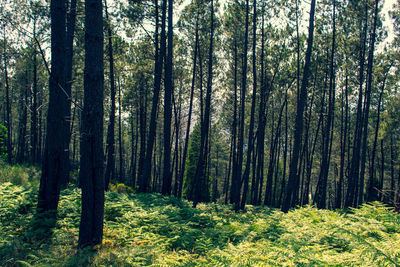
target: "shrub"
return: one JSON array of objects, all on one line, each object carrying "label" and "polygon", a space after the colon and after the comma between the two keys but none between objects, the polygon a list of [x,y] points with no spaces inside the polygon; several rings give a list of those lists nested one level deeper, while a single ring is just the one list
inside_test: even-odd
[{"label": "shrub", "polygon": [[32,183],[37,183],[38,181],[37,177],[38,179],[39,172],[34,166],[28,167],[21,165],[11,165],[7,164],[3,161],[0,160],[0,183],[9,182],[16,185],[20,185],[27,186],[31,184]]}]

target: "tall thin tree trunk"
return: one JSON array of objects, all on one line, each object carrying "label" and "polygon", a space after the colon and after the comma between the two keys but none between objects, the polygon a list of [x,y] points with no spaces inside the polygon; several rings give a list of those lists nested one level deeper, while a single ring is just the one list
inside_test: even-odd
[{"label": "tall thin tree trunk", "polygon": [[163,165],[164,169],[163,174],[162,190],[162,194],[168,195],[171,193],[172,183],[171,160],[171,131],[172,109],[172,97],[174,89],[173,86],[173,65],[172,61],[173,55],[173,0],[168,0],[168,49],[166,58],[165,71],[165,83],[164,106],[164,156]]},{"label": "tall thin tree trunk", "polygon": [[249,12],[249,0],[246,0],[246,15],[244,43],[243,53],[242,82],[241,87],[240,114],[238,142],[237,162],[235,167],[237,170],[235,173],[236,179],[235,177],[236,184],[234,193],[234,197],[235,211],[238,211],[240,207],[240,194],[242,182],[241,183],[242,175],[243,156],[244,150],[243,152],[244,144],[244,132],[245,124],[244,126],[245,120],[244,121],[245,113],[245,104],[247,81],[247,62],[248,54],[247,56],[248,48]]},{"label": "tall thin tree trunk", "polygon": [[[38,163],[37,153],[38,147],[38,129],[37,125],[38,121],[37,114],[38,108],[37,97],[38,99],[37,76],[37,69],[36,46],[34,46],[33,53],[33,82],[32,95],[31,118],[31,159],[34,164]],[[36,37],[36,23],[34,23],[34,28],[33,33],[35,39]]]},{"label": "tall thin tree trunk", "polygon": [[26,160],[25,156],[26,152],[26,143],[27,121],[27,111],[29,83],[28,77],[28,73],[26,71],[25,80],[25,88],[21,88],[20,99],[19,98],[20,103],[19,108],[20,115],[19,120],[19,127],[18,125],[19,130],[18,137],[18,148],[17,152],[16,161],[18,163],[22,163]]},{"label": "tall thin tree trunk", "polygon": [[380,114],[381,110],[382,98],[384,91],[386,79],[386,74],[381,89],[379,96],[377,111],[377,117],[375,131],[374,140],[372,148],[371,157],[371,165],[369,169],[369,179],[367,191],[367,201],[370,202],[378,200],[378,190],[379,184],[377,180],[374,176],[375,176],[375,166],[376,150],[377,146],[378,134],[380,122]]},{"label": "tall thin tree trunk", "polygon": [[208,202],[210,197],[208,193],[209,192],[206,174],[206,170],[208,153],[209,136],[211,120],[211,96],[212,92],[213,72],[213,60],[214,38],[214,4],[213,0],[211,0],[211,5],[210,7],[211,11],[210,32],[209,57],[208,74],[207,83],[205,104],[204,111],[204,119],[201,125],[201,132],[200,149],[199,158],[197,164],[194,181],[194,197],[193,206],[195,206],[200,202]]},{"label": "tall thin tree trunk", "polygon": [[380,172],[380,178],[379,185],[378,189],[380,193],[379,194],[379,199],[380,201],[384,201],[384,199],[385,195],[383,194],[384,186],[384,178],[385,160],[384,145],[384,141],[382,138],[380,141],[381,155]]},{"label": "tall thin tree trunk", "polygon": [[322,156],[322,160],[319,178],[320,183],[319,190],[316,194],[316,199],[317,207],[321,209],[325,209],[327,201],[327,187],[329,171],[330,163],[330,145],[333,138],[334,119],[335,97],[335,72],[334,68],[335,50],[336,26],[335,20],[336,2],[337,1],[333,0],[333,19],[332,42],[330,60],[330,76],[329,85],[328,106],[328,110],[326,126],[324,138],[324,143]]},{"label": "tall thin tree trunk", "polygon": [[303,73],[302,83],[301,85],[297,107],[296,118],[295,123],[294,138],[293,155],[290,164],[290,171],[284,201],[282,207],[282,211],[287,212],[292,206],[295,194],[296,189],[294,186],[298,177],[298,172],[299,154],[301,146],[302,141],[303,129],[303,116],[304,110],[307,100],[307,92],[309,72],[311,59],[311,55],[313,43],[314,25],[314,17],[316,0],[311,1],[310,11],[309,30],[307,44],[307,48]]},{"label": "tall thin tree trunk", "polygon": [[160,48],[158,41],[158,31],[159,23],[158,18],[159,14],[158,9],[158,0],[154,0],[155,2],[155,15],[156,19],[155,38],[155,50],[154,81],[154,85],[152,103],[149,126],[149,130],[147,142],[146,147],[146,158],[144,168],[144,170],[140,169],[139,168],[138,187],[139,192],[148,192],[151,178],[151,173],[153,156],[153,149],[156,138],[157,126],[157,112],[161,87],[162,74],[163,70],[164,59],[166,51],[166,33],[165,29],[166,23],[166,4],[167,0],[164,0],[162,6],[161,31]]},{"label": "tall thin tree trunk", "polygon": [[190,96],[189,108],[188,115],[186,131],[185,141],[181,165],[179,181],[179,187],[177,195],[177,197],[181,197],[182,195],[183,181],[186,165],[186,160],[187,154],[190,135],[190,130],[192,114],[193,104],[194,93],[196,73],[197,59],[197,55],[199,43],[199,31],[198,18],[196,18],[195,35],[195,43],[193,51],[193,63],[192,78]]},{"label": "tall thin tree trunk", "polygon": [[362,145],[361,162],[360,179],[358,200],[357,204],[359,205],[362,204],[364,197],[364,180],[366,157],[366,153],[368,144],[367,141],[369,115],[369,114],[372,85],[373,68],[374,52],[376,33],[378,14],[378,8],[379,0],[375,0],[375,7],[373,27],[370,39],[367,68],[367,81],[365,98],[364,103],[365,107],[363,113],[364,118],[363,119],[363,130]]},{"label": "tall thin tree trunk", "polygon": [[[119,119],[118,123],[119,127],[118,128],[119,148],[119,176],[118,180],[124,183],[125,181],[124,157],[124,145],[122,133],[122,110],[121,91],[121,87],[120,83],[119,76],[116,77],[118,77],[117,82],[118,80],[118,107],[119,113],[118,111],[119,116],[118,119]],[[145,101],[147,104],[147,98],[145,95],[146,99]]]},{"label": "tall thin tree trunk", "polygon": [[252,205],[259,204],[260,199],[258,195],[259,188],[263,186],[264,164],[264,150],[265,128],[266,121],[265,114],[265,110],[266,92],[264,74],[265,73],[264,66],[264,48],[265,44],[264,35],[264,3],[262,9],[262,20],[261,45],[260,66],[261,64],[260,73],[260,98],[258,120],[257,145],[257,157],[256,174],[255,185],[252,184],[252,193],[253,191]]},{"label": "tall thin tree trunk", "polygon": [[248,145],[246,162],[245,169],[242,180],[243,180],[244,185],[242,199],[240,205],[240,209],[244,210],[248,192],[249,180],[251,157],[254,148],[253,135],[254,129],[256,98],[257,82],[256,59],[256,44],[257,14],[256,10],[257,8],[256,4],[256,0],[253,0],[253,13],[254,11],[253,18],[253,84],[252,101],[251,106],[250,121],[248,137]]},{"label": "tall thin tree trunk", "polygon": [[234,92],[233,106],[234,112],[233,110],[232,132],[232,172],[230,196],[230,204],[234,203],[235,199],[235,195],[237,190],[238,183],[237,166],[237,114],[237,80],[238,64],[237,45],[236,36],[235,34],[234,41],[234,82],[233,86]]},{"label": "tall thin tree trunk", "polygon": [[109,66],[110,93],[110,99],[111,103],[109,117],[109,122],[107,131],[106,150],[106,157],[107,159],[105,173],[105,190],[108,190],[110,181],[115,179],[115,125],[116,97],[116,93],[114,75],[114,63],[113,50],[112,39],[111,22],[109,18],[107,4],[106,0],[104,0],[105,12],[107,27],[108,50]]},{"label": "tall thin tree trunk", "polygon": [[357,108],[356,123],[354,135],[353,140],[353,146],[351,162],[350,170],[348,179],[348,183],[345,202],[345,207],[356,206],[357,200],[356,188],[359,182],[360,155],[362,134],[362,118],[363,120],[362,108],[363,88],[365,60],[366,43],[367,27],[367,8],[366,6],[365,19],[363,29],[361,35],[361,41],[362,49],[360,49],[360,59],[359,82],[359,94]]},{"label": "tall thin tree trunk", "polygon": [[[344,95],[345,100],[343,102],[343,97],[342,97],[341,120],[341,126],[340,147],[340,160],[339,181],[337,187],[336,204],[336,208],[342,208],[343,189],[344,183],[345,160],[347,139],[348,129],[348,74],[346,68],[345,87],[344,93],[342,90],[342,96]],[[344,116],[344,121],[342,120]],[[343,109],[343,105],[345,106]]]},{"label": "tall thin tree trunk", "polygon": [[[72,78],[73,56],[73,43],[75,30],[76,14],[76,7],[77,3],[76,0],[70,0],[70,8],[69,12],[67,16],[66,27],[66,34],[65,57],[65,93],[68,98],[68,105],[66,105],[66,119],[69,123],[72,128],[71,117],[71,110],[72,88],[73,79]],[[72,131],[68,130],[69,135],[63,139],[64,145],[67,149],[64,150],[64,163],[66,167],[66,172],[63,180],[61,180],[61,186],[66,187],[70,179],[69,175],[70,163],[70,144]],[[37,159],[41,160],[41,136],[41,122],[39,125],[39,144],[37,152]],[[40,109],[39,117],[39,121],[41,121],[41,111]]]},{"label": "tall thin tree trunk", "polygon": [[6,52],[7,47],[6,36],[6,32],[4,27],[3,53],[4,75],[6,94],[6,111],[7,141],[6,145],[7,147],[7,159],[8,163],[12,163],[12,111],[11,107],[10,90],[8,75],[8,62]]}]

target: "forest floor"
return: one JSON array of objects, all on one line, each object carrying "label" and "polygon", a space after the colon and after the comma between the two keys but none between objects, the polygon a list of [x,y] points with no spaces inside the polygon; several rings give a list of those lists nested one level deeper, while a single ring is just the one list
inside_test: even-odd
[{"label": "forest floor", "polygon": [[311,206],[295,209],[286,214],[272,208],[248,206],[245,212],[235,213],[230,206],[218,204],[200,204],[194,210],[190,202],[157,194],[118,193],[128,189],[122,185],[116,186],[113,191],[106,193],[104,236],[103,244],[94,249],[77,251],[77,245],[80,216],[80,190],[74,187],[63,190],[59,206],[57,223],[50,238],[42,238],[46,234],[33,226],[38,186],[38,171],[31,167],[9,166],[2,165],[0,169],[0,266],[192,266],[328,266],[400,266],[400,215],[379,203],[365,204],[361,208],[345,211],[319,210]]}]

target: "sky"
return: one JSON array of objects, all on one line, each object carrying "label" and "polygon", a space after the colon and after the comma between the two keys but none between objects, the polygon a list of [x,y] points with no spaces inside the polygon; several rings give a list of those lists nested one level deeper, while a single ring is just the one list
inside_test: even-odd
[{"label": "sky", "polygon": [[390,42],[393,40],[394,36],[392,23],[388,13],[392,8],[395,3],[395,0],[385,0],[382,12],[384,15],[385,19],[383,23],[384,26],[388,28],[388,36],[384,43]]}]

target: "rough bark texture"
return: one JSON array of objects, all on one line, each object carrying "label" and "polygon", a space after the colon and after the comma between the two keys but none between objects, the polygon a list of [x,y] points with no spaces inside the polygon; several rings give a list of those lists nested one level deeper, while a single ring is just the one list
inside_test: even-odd
[{"label": "rough bark texture", "polygon": [[68,149],[63,141],[69,134],[68,108],[69,102],[68,95],[65,94],[65,52],[66,2],[62,1],[52,0],[50,4],[51,16],[51,51],[52,59],[50,79],[49,82],[50,86],[47,122],[47,130],[44,153],[37,208],[38,213],[43,213],[51,210],[56,211],[58,205],[60,189],[60,181],[65,181],[68,171],[68,166],[66,165],[65,152]]},{"label": "rough bark texture", "polygon": [[82,115],[81,150],[80,180],[82,188],[82,207],[78,246],[81,248],[102,243],[104,207],[104,183],[103,162],[104,158],[103,145],[103,100],[104,80],[103,57],[103,27],[102,4],[102,0],[86,0],[85,5],[85,58],[84,81],[84,107]]}]

